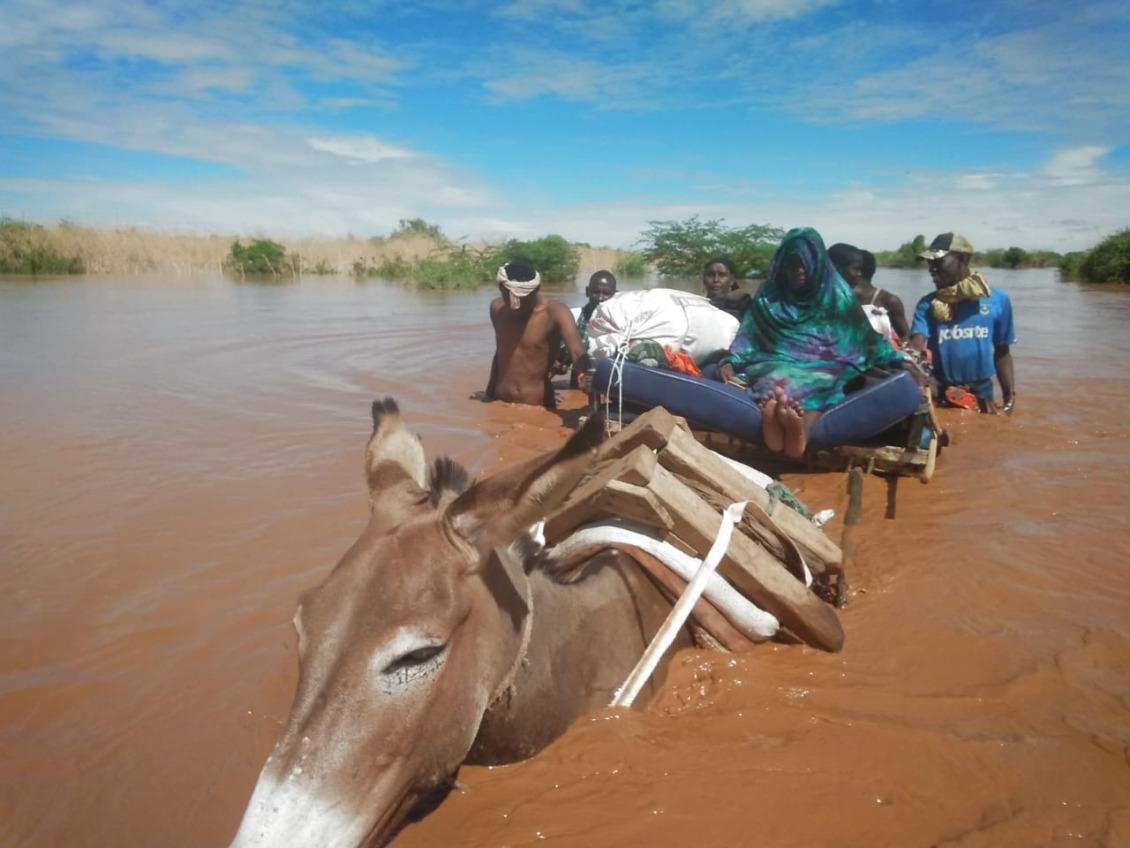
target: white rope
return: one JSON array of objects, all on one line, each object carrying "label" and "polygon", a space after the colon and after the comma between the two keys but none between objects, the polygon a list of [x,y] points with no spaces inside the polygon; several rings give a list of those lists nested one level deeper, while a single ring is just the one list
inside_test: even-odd
[{"label": "white rope", "polygon": [[670,647],[678,631],[685,623],[694,605],[702,594],[710,575],[714,572],[728,548],[735,524],[740,520],[748,502],[736,502],[727,507],[723,514],[717,537],[694,577],[678,600],[641,658],[611,702],[611,706],[631,706],[663,655]]},{"label": "white rope", "polygon": [[632,333],[634,329],[634,320],[629,322],[618,345],[615,353],[609,357],[612,361],[609,388],[605,393],[605,423],[612,421],[611,412],[611,381],[615,379],[617,387],[617,411],[616,422],[622,430],[623,426],[623,367],[631,346]]},{"label": "white rope", "polygon": [[[579,528],[548,551],[554,568],[567,571],[572,564],[581,562],[609,545],[621,545],[633,547],[653,556],[688,584],[694,577],[703,561],[687,554],[661,538],[655,528],[625,519],[611,518],[588,524]],[[777,618],[759,607],[739,592],[719,574],[713,572],[707,580],[703,595],[737,630],[754,642],[763,642],[775,636],[780,626]]]}]

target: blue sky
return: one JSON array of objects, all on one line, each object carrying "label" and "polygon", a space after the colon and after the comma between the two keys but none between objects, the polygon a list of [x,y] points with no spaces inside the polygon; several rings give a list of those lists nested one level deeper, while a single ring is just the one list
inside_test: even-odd
[{"label": "blue sky", "polygon": [[650,219],[722,218],[729,224],[814,225],[832,240],[888,249],[916,234],[957,229],[980,247],[1082,248],[1130,222],[1130,4],[1119,2],[899,2],[895,0],[661,0],[657,2],[540,0],[487,4],[445,2],[172,2],[0,0],[0,213],[47,223],[64,218],[99,226],[138,226],[170,231],[286,235],[383,235],[405,217],[425,217],[456,238],[528,237],[554,232],[596,244],[630,247]]}]

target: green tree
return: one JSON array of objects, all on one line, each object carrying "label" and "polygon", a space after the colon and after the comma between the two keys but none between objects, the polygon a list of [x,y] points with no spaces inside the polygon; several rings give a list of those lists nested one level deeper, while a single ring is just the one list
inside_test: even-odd
[{"label": "green tree", "polygon": [[1130,283],[1130,229],[1125,229],[1108,237],[1091,249],[1080,265],[1080,277],[1087,282],[1107,282]]},{"label": "green tree", "polygon": [[716,256],[725,255],[733,261],[740,275],[762,275],[766,273],[771,255],[784,233],[783,229],[767,225],[750,225],[740,228],[725,228],[720,219],[702,221],[697,215],[683,221],[650,221],[649,225],[638,241],[642,248],[640,254],[658,270],[661,275],[670,277],[695,278],[701,275],[705,262]]},{"label": "green tree", "polygon": [[1003,251],[1002,260],[1005,267],[1016,269],[1027,263],[1028,259],[1028,252],[1020,247],[1012,246]]},{"label": "green tree", "polygon": [[497,265],[489,271],[491,276],[487,279],[492,279],[498,265],[521,259],[529,262],[540,274],[543,281],[548,282],[573,281],[579,268],[580,260],[579,250],[561,235],[549,235],[539,239],[530,241],[510,240],[499,248],[497,254]]}]

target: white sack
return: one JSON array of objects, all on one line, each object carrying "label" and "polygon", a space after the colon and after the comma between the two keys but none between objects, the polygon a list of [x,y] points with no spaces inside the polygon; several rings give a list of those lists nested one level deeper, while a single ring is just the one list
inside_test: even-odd
[{"label": "white sack", "polygon": [[705,296],[677,290],[657,288],[619,293],[597,307],[588,325],[590,353],[599,358],[611,355],[625,342],[630,346],[640,341],[648,340],[686,352],[697,362],[720,349],[728,349],[738,331],[739,321],[732,315],[711,305]]}]

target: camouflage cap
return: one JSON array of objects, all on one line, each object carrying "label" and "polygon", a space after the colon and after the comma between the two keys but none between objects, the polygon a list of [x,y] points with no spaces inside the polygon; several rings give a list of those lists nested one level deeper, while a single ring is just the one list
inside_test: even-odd
[{"label": "camouflage cap", "polygon": [[919,253],[918,257],[923,259],[932,260],[939,259],[951,252],[970,254],[974,252],[972,245],[964,236],[951,232],[938,235],[931,243],[929,248]]}]

